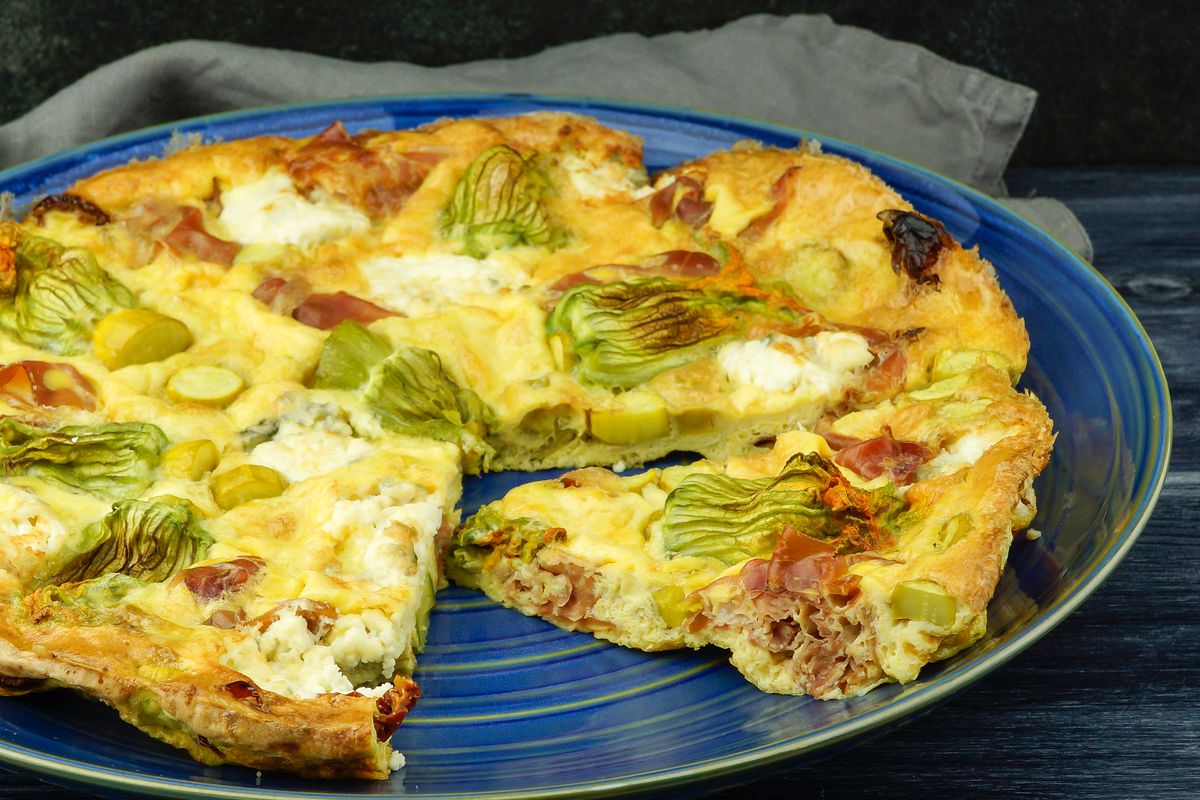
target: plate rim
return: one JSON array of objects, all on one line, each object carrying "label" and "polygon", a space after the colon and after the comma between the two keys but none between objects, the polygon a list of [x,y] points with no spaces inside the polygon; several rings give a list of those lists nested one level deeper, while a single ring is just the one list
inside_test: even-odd
[{"label": "plate rim", "polygon": [[[286,113],[365,107],[448,103],[476,104],[471,116],[510,115],[521,104],[585,114],[591,109],[684,121],[728,129],[730,125],[829,145],[852,157],[862,156],[943,186],[1026,235],[1042,241],[1056,257],[1060,269],[1064,260],[1086,280],[1097,297],[1119,315],[1153,381],[1146,389],[1150,447],[1157,446],[1139,496],[1129,498],[1136,508],[1116,540],[1046,613],[1006,642],[928,683],[913,682],[913,691],[888,704],[797,740],[632,776],[547,787],[531,792],[491,792],[481,795],[494,800],[529,800],[533,798],[597,797],[658,791],[741,774],[780,769],[786,760],[810,756],[847,740],[906,719],[945,700],[1013,659],[1060,624],[1091,596],[1125,558],[1150,519],[1165,483],[1173,444],[1173,416],[1168,381],[1152,340],[1133,310],[1108,280],[1090,263],[1031,220],[975,188],[930,169],[874,149],[834,137],[757,118],[665,104],[574,95],[433,92],[420,94],[371,96],[266,105],[196,116],[128,131],[34,159],[0,171],[0,184],[91,154],[170,136],[184,129],[206,129],[256,117],[265,119]],[[30,770],[36,777],[110,789],[159,792],[160,796],[245,798],[286,797],[306,798],[401,797],[413,795],[312,792],[198,784],[187,780],[151,776],[141,772],[99,767],[71,759],[47,755],[0,739],[0,762]],[[464,798],[479,793],[422,794],[426,798]]]}]

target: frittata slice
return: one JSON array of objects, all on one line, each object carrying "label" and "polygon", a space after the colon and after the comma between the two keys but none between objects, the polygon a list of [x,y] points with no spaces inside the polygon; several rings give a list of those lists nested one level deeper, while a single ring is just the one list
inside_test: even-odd
[{"label": "frittata slice", "polygon": [[325,333],[302,326],[291,328],[238,292],[214,286],[177,294],[152,290],[101,266],[90,250],[64,247],[39,231],[5,225],[17,281],[0,305],[0,538],[0,683],[8,694],[57,687],[76,688],[109,703],[127,720],[208,764],[229,763],[328,777],[384,778],[401,760],[390,748],[389,737],[420,693],[409,677],[422,644],[460,491],[461,455],[456,445],[392,431],[358,403],[340,405],[338,394],[308,387]]},{"label": "frittata slice", "polygon": [[767,454],[655,469],[626,478],[596,467],[515,488],[504,498],[481,509],[456,531],[448,563],[450,577],[526,614],[644,651],[715,644],[731,651],[731,662],[762,690],[827,698],[858,695],[885,681],[912,681],[923,664],[952,655],[983,635],[988,601],[999,579],[1014,531],[1028,525],[1034,515],[1031,482],[1048,458],[1052,438],[1049,420],[1037,399],[1012,390],[1007,377],[979,358],[969,370],[831,424],[826,438],[800,429],[780,436]]},{"label": "frittata slice", "polygon": [[[228,446],[210,472],[175,456],[193,441],[171,444],[159,428],[139,442],[146,489],[109,504],[63,483],[63,474],[8,463],[11,477],[0,488],[11,500],[2,572],[9,600],[0,609],[0,671],[9,690],[62,687],[78,689],[107,702],[132,724],[210,764],[229,763],[327,777],[383,778],[402,761],[390,751],[390,735],[420,694],[410,677],[441,578],[441,551],[458,514],[459,459],[452,445],[397,437],[361,438],[323,404],[282,415],[271,438],[246,449]],[[66,478],[85,467],[79,444],[90,431],[120,427],[111,423],[59,428],[75,440]],[[85,524],[85,509],[103,515]],[[7,437],[6,452],[15,452],[15,436]],[[26,440],[45,430],[29,425]]]}]

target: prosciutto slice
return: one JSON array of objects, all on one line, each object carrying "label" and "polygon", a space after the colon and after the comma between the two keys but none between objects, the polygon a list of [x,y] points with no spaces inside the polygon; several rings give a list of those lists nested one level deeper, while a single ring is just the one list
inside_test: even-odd
[{"label": "prosciutto slice", "polygon": [[365,325],[380,319],[398,314],[347,293],[340,291],[332,294],[312,294],[293,310],[292,317],[303,324],[323,330],[332,329],[345,320],[351,319]]},{"label": "prosciutto slice", "polygon": [[318,190],[327,195],[356,206],[376,217],[395,214],[421,185],[433,167],[450,153],[440,150],[417,150],[400,153],[384,147],[374,147],[360,143],[363,137],[351,137],[340,122],[335,122],[287,158],[286,167],[298,190],[307,196]]},{"label": "prosciutto slice", "polygon": [[752,221],[738,234],[739,238],[754,240],[760,238],[782,213],[786,208],[790,194],[789,185],[793,176],[799,172],[802,167],[794,166],[788,168],[774,183],[771,191],[774,202],[771,210]]},{"label": "prosciutto slice", "polygon": [[46,406],[53,407],[66,406],[88,410],[94,410],[96,406],[94,389],[90,382],[71,365],[33,360],[26,360],[0,367],[0,396],[24,406]]},{"label": "prosciutto slice", "polygon": [[918,469],[933,456],[933,451],[921,443],[898,440],[892,434],[890,427],[885,426],[880,436],[843,447],[834,455],[833,462],[853,470],[868,480],[886,474],[896,485],[906,485],[916,480]]},{"label": "prosciutto slice", "polygon": [[689,176],[679,176],[651,196],[650,202],[651,222],[656,227],[662,227],[673,215],[692,227],[701,227],[711,216],[713,204],[703,199],[703,187],[699,181]]},{"label": "prosciutto slice", "polygon": [[261,559],[249,556],[236,558],[230,561],[191,567],[181,571],[178,578],[197,599],[204,601],[212,600],[223,595],[239,591],[255,575],[266,566]]},{"label": "prosciutto slice", "polygon": [[204,227],[202,215],[196,207],[184,207],[182,217],[167,235],[163,241],[176,252],[190,253],[202,260],[220,264],[227,267],[232,266],[234,259],[241,250],[240,244],[218,238],[208,233]]},{"label": "prosciutto slice", "polygon": [[694,279],[715,275],[721,271],[721,264],[712,256],[699,251],[673,250],[655,255],[640,265],[625,265],[617,264],[597,266],[559,278],[550,288],[551,292],[562,293],[580,284],[596,284],[653,277]]}]

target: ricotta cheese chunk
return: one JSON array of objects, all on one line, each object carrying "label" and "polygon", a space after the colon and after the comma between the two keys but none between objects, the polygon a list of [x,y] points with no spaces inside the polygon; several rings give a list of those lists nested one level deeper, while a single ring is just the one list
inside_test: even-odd
[{"label": "ricotta cheese chunk", "polygon": [[442,523],[442,498],[412,483],[400,481],[381,486],[379,493],[360,499],[342,499],[334,503],[324,529],[334,541],[342,542],[342,575],[364,581],[378,588],[394,588],[413,583],[421,565],[430,565],[435,557],[433,541]]},{"label": "ricotta cheese chunk", "polygon": [[1000,429],[966,433],[959,437],[921,467],[918,473],[919,479],[950,474],[975,464],[986,451],[1008,435],[1007,429]]},{"label": "ricotta cheese chunk", "polygon": [[59,553],[68,543],[70,537],[66,527],[45,502],[28,489],[0,483],[0,568],[23,580],[31,578],[45,560]]},{"label": "ricotta cheese chunk", "polygon": [[496,294],[504,290],[520,288],[528,283],[523,272],[493,257],[477,259],[468,256],[443,254],[372,258],[359,263],[359,269],[369,286],[369,300],[392,310],[401,311],[410,316],[419,316],[435,313],[448,304],[465,304],[472,296]]},{"label": "ricotta cheese chunk", "polygon": [[259,686],[285,696],[303,699],[329,693],[348,693],[354,691],[371,696],[380,696],[390,687],[387,682],[358,686],[347,675],[363,664],[377,664],[385,677],[394,673],[397,659],[408,649],[409,642],[401,636],[403,628],[378,609],[368,609],[360,614],[341,614],[328,630],[312,631],[304,616],[298,612],[301,603],[284,604],[276,610],[274,620],[261,632],[255,631],[231,649],[223,660],[229,666],[248,676]]},{"label": "ricotta cheese chunk", "polygon": [[269,467],[281,473],[293,483],[327,473],[355,462],[373,453],[374,447],[368,442],[328,427],[309,427],[296,420],[285,419],[280,422],[278,430],[272,439],[259,445],[249,454],[248,463]]},{"label": "ricotta cheese chunk", "polygon": [[638,192],[639,188],[647,185],[644,174],[616,160],[602,160],[594,161],[575,154],[566,154],[559,161],[559,165],[566,173],[571,185],[579,196],[584,199],[602,199],[612,196],[631,196]]},{"label": "ricotta cheese chunk", "polygon": [[298,193],[289,175],[281,171],[270,171],[257,180],[231,188],[221,194],[222,210],[218,218],[231,238],[243,244],[288,244],[304,246],[365,231],[370,225],[368,217],[353,207],[343,203],[327,199],[314,202]]},{"label": "ricotta cheese chunk", "polygon": [[861,369],[869,364],[874,357],[864,337],[853,332],[823,332],[803,339],[777,334],[754,340],[727,343],[718,351],[717,361],[735,386],[756,388],[768,392],[797,394],[819,398],[836,397]]},{"label": "ricotta cheese chunk", "polygon": [[265,689],[292,698],[305,699],[324,694],[357,692],[378,697],[388,689],[386,682],[369,681],[358,687],[348,674],[363,674],[362,665],[372,665],[382,681],[395,672],[397,661],[410,650],[412,625],[407,619],[394,619],[377,609],[366,609],[362,613],[340,615],[329,630],[313,632],[303,615],[297,613],[298,606],[283,605],[276,612],[275,620],[261,632],[256,630],[230,648],[221,660],[225,665],[240,672]]},{"label": "ricotta cheese chunk", "polygon": [[271,691],[293,697],[310,698],[325,693],[345,693],[355,690],[352,683],[342,672],[329,646],[319,645],[306,620],[291,607],[278,610],[275,620],[264,631],[254,636],[260,658],[238,664],[237,668],[261,686]]},{"label": "ricotta cheese chunk", "polygon": [[230,650],[222,661],[270,691],[296,698],[354,691],[375,697],[386,691],[397,666],[411,662],[421,609],[428,609],[437,574],[436,536],[442,524],[443,496],[406,481],[390,481],[368,497],[336,500],[322,529],[339,554],[339,564],[328,575],[335,583],[352,585],[356,595],[371,599],[372,606],[353,613],[340,613],[327,630],[311,631],[303,615],[295,613],[304,600],[287,601],[277,608],[275,620],[262,632],[256,630]]}]

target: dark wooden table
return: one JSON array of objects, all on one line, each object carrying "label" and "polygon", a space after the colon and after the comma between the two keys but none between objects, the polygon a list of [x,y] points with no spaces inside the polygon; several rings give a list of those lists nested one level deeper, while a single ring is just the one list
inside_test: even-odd
[{"label": "dark wooden table", "polygon": [[[1095,263],[1133,307],[1156,344],[1170,383],[1176,428],[1171,470],[1154,515],[1130,554],[1106,582],[1074,615],[1012,662],[909,725],[823,762],[798,766],[781,775],[717,795],[722,798],[918,798],[929,800],[984,797],[1128,800],[1132,798],[1200,798],[1200,603],[1196,602],[1200,566],[1200,167],[1029,169],[1009,174],[1009,188],[1014,196],[1040,195],[1064,199],[1090,231],[1095,248]],[[0,798],[56,798],[78,800],[89,796],[41,783],[33,776],[1,771]]]}]

